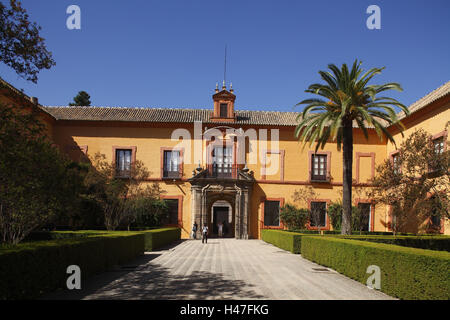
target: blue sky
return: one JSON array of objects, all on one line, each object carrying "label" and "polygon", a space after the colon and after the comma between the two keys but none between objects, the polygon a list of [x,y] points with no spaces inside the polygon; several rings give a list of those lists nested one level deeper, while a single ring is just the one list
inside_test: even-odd
[{"label": "blue sky", "polygon": [[[227,79],[232,81],[237,96],[236,109],[293,111],[297,102],[308,97],[304,91],[310,83],[319,81],[318,70],[324,70],[330,62],[339,65],[345,62],[351,64],[355,58],[361,59],[365,68],[385,66],[384,72],[372,83],[398,82],[405,88],[401,94],[395,92],[390,95],[409,105],[450,79],[450,18],[450,0],[402,0],[378,1],[374,0],[306,1],[234,1],[190,0],[170,1],[130,0],[126,1],[86,0],[21,0],[32,20],[41,25],[43,37],[56,62],[56,66],[40,73],[37,85],[20,78],[5,65],[0,64],[0,76],[31,96],[37,96],[42,105],[67,105],[79,90],[86,90],[91,96],[92,105],[101,106],[120,106],[212,108],[212,96],[216,82],[221,83],[223,77],[224,47],[228,45]],[[66,25],[66,9],[71,3],[81,7],[81,30],[67,30]],[[381,9],[381,30],[369,30],[366,26],[366,7],[376,3]]]}]

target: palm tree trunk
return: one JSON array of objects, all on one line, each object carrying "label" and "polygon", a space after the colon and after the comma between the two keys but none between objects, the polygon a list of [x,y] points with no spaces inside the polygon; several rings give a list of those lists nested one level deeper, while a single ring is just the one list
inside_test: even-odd
[{"label": "palm tree trunk", "polygon": [[351,234],[351,223],[352,205],[351,201],[352,197],[352,174],[353,152],[353,141],[352,122],[348,121],[344,123],[343,134],[343,214],[342,221],[341,234]]}]

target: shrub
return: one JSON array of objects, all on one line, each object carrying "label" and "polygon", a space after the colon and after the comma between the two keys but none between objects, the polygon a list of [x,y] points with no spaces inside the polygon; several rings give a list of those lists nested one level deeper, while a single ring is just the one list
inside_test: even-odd
[{"label": "shrub", "polygon": [[297,233],[279,230],[273,230],[263,229],[261,232],[263,242],[264,241],[270,243],[282,249],[289,251],[293,253],[300,253],[301,245],[301,239],[303,235]]},{"label": "shrub", "polygon": [[290,229],[300,229],[305,228],[306,222],[307,224],[309,214],[307,209],[300,209],[290,204],[286,204],[281,208],[280,213],[280,218],[283,223]]},{"label": "shrub", "polygon": [[342,206],[340,203],[334,202],[329,205],[328,210],[328,215],[330,219],[330,222],[334,230],[339,230],[341,229],[342,217]]},{"label": "shrub", "polygon": [[450,251],[450,237],[446,236],[395,236],[385,236],[355,235],[353,236],[343,236],[343,238],[373,242],[380,243],[393,244],[408,247],[418,248],[425,249],[443,251]]},{"label": "shrub", "polygon": [[[328,210],[328,215],[330,219],[330,222],[334,230],[341,230],[342,216],[343,208],[341,202],[334,202],[329,205]],[[357,206],[352,206],[352,216],[351,225],[352,231],[357,231],[362,234],[367,231],[361,231],[363,225],[367,225],[368,221],[368,218],[363,216],[361,211]]]},{"label": "shrub", "polygon": [[381,270],[381,291],[392,296],[404,299],[450,299],[450,277],[449,273],[450,267],[450,253],[446,252],[410,248],[381,243],[376,243],[331,237],[303,236],[301,243],[301,251],[303,257],[322,265],[329,267],[353,279],[365,284],[370,274],[366,273],[368,265],[378,265]]},{"label": "shrub", "polygon": [[160,229],[148,230],[143,232],[145,236],[145,251],[152,251],[159,248],[169,244],[181,238],[181,228],[162,228]]},{"label": "shrub", "polygon": [[91,275],[105,270],[114,265],[123,263],[143,253],[145,237],[143,233],[129,232],[120,232],[97,234],[89,232],[87,236],[69,239],[65,239],[24,243],[14,246],[4,246],[0,248],[0,300],[9,299],[26,299],[35,298],[43,293],[52,291],[56,289],[65,287],[67,278],[66,268],[70,265],[78,265],[81,270],[81,278],[85,279]]},{"label": "shrub", "polygon": [[140,197],[132,201],[132,207],[134,211],[134,215],[136,218],[135,223],[132,225],[139,228],[144,228],[160,226],[162,222],[166,217],[168,213],[168,207],[165,201],[160,199],[156,199],[148,197]]}]

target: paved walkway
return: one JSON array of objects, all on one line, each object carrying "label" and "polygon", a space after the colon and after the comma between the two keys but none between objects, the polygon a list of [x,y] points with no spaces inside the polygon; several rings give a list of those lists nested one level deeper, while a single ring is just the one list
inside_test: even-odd
[{"label": "paved walkway", "polygon": [[48,299],[221,299],[393,299],[378,291],[371,289],[332,270],[324,271],[314,270],[326,268],[259,240],[210,239],[206,245],[197,240],[187,240],[161,251],[150,252],[131,263],[93,277],[84,283],[81,290],[61,290],[44,297]]}]

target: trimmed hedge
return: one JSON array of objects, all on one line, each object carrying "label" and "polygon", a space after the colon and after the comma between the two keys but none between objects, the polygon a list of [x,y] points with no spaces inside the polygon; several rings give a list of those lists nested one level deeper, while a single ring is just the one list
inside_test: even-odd
[{"label": "trimmed hedge", "polygon": [[261,232],[262,240],[266,242],[270,243],[282,249],[289,251],[293,253],[300,253],[301,247],[301,239],[304,235],[297,233],[280,230],[263,229]]},{"label": "trimmed hedge", "polygon": [[[362,231],[361,234],[360,233],[360,231],[352,231],[352,235],[380,235],[392,236],[394,232],[376,231]],[[298,230],[287,230],[287,231],[299,233],[304,234],[319,234],[318,230],[300,229]],[[340,235],[342,231],[338,230],[322,230],[320,231],[324,233],[322,234],[331,235]],[[408,233],[398,233],[398,235],[411,236],[416,236],[416,234]],[[435,236],[435,234],[430,234],[431,236]],[[422,236],[426,236],[428,235],[424,235]]]},{"label": "trimmed hedge", "polygon": [[145,237],[145,251],[152,251],[156,249],[160,248],[173,242],[177,240],[180,240],[181,236],[181,228],[163,228],[157,229],[152,230],[142,231]]},{"label": "trimmed hedge", "polygon": [[102,234],[106,234],[109,232],[105,230],[82,230],[78,231],[35,231],[29,234],[22,242],[43,241],[62,239],[82,238],[89,237],[95,235]]},{"label": "trimmed hedge", "polygon": [[145,237],[144,233],[128,232],[110,232],[102,234],[98,234],[70,239],[65,239],[24,243],[11,247],[4,246],[0,247],[0,300],[9,299],[33,299],[46,292],[65,287],[68,276],[66,270],[69,265],[79,265],[82,279],[103,271],[114,265],[124,263],[136,257],[144,252],[145,242]]},{"label": "trimmed hedge", "polygon": [[332,268],[338,272],[365,284],[370,274],[366,273],[368,265],[378,265],[381,270],[381,290],[389,295],[404,299],[450,299],[450,253],[446,252],[404,247],[394,245],[346,239],[342,239],[335,237],[325,237],[303,236],[301,243],[301,251],[303,257],[322,265]]},{"label": "trimmed hedge", "polygon": [[363,236],[353,235],[351,236],[342,236],[342,238],[366,241],[378,243],[394,244],[400,246],[441,251],[450,251],[450,237],[446,236],[399,236],[395,237],[391,236]]}]

